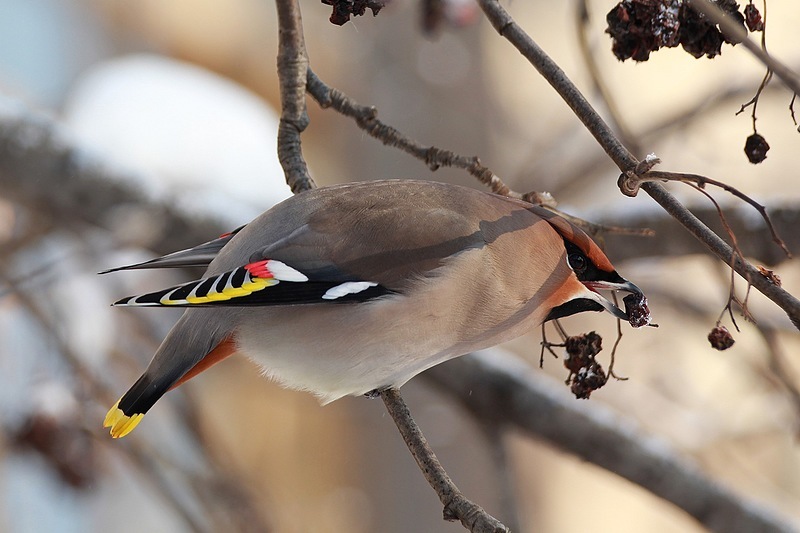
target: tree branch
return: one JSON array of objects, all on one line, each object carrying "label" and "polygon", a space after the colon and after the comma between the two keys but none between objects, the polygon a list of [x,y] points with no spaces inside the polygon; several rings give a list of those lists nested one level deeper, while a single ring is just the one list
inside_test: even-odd
[{"label": "tree branch", "polygon": [[444,507],[443,516],[445,520],[459,520],[465,528],[473,532],[486,533],[506,533],[510,531],[501,523],[476,504],[467,499],[456,486],[441,465],[412,416],[398,389],[390,388],[379,392],[389,413],[393,419],[411,453],[429,484],[436,492]]},{"label": "tree branch", "polygon": [[277,68],[280,87],[281,113],[278,134],[278,155],[286,177],[286,181],[293,193],[313,188],[315,184],[308,172],[307,166],[302,154],[300,136],[309,123],[305,102],[306,73],[308,68],[308,59],[305,47],[300,9],[298,0],[276,0],[279,38]]},{"label": "tree branch", "polygon": [[696,185],[700,189],[704,189],[706,185],[716,186],[722,189],[750,205],[760,214],[770,233],[773,242],[782,249],[788,258],[793,257],[787,246],[777,233],[765,207],[737,189],[720,181],[696,174],[655,171],[648,171],[640,174],[626,173],[620,177],[620,189],[630,196],[635,196],[638,189],[644,182],[653,181],[677,181]]},{"label": "tree branch", "polygon": [[[559,94],[596,139],[603,149],[623,173],[635,171],[640,163],[620,142],[608,126],[562,70],[520,27],[496,0],[478,0],[482,9],[498,33],[515,46]],[[642,185],[643,189],[672,216],[705,245],[708,250],[728,264],[732,264],[735,270],[757,289],[783,309],[795,326],[800,330],[800,300],[757,274],[757,269],[751,264],[737,260],[731,263],[733,252],[729,246],[690,212],[662,186],[657,183],[649,182]]]}]

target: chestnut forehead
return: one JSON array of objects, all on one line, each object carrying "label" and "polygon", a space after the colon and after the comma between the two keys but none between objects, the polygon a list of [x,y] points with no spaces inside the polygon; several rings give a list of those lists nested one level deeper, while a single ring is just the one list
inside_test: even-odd
[{"label": "chestnut forehead", "polygon": [[548,211],[543,217],[563,238],[577,246],[598,269],[608,272],[614,272],[615,269],[608,258],[595,242],[584,232],[579,228],[564,218]]},{"label": "chestnut forehead", "polygon": [[608,258],[595,242],[590,237],[582,232],[580,234],[575,236],[576,238],[572,240],[599,269],[608,272],[613,272],[615,269]]}]

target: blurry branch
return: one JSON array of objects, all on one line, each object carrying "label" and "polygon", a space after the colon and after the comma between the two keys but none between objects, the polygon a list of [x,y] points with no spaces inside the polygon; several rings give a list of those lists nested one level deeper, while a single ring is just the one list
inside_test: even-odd
[{"label": "blurry branch", "polygon": [[706,0],[688,0],[691,7],[702,13],[719,26],[723,33],[733,41],[741,44],[746,48],[781,79],[794,93],[800,94],[800,78],[792,70],[769,54],[758,44],[749,38],[744,28],[738,24],[730,17],[723,14],[719,7]]},{"label": "blurry branch", "polygon": [[711,480],[685,459],[679,456],[663,441],[643,434],[629,422],[621,419],[597,404],[587,407],[585,403],[575,402],[566,391],[519,360],[503,354],[501,350],[488,350],[431,368],[423,375],[480,419],[489,419],[534,437],[544,439],[558,449],[565,451],[626,478],[682,509],[711,531],[723,533],[778,532],[796,531],[794,526],[777,514],[738,496]]},{"label": "blurry branch", "polygon": [[777,233],[766,211],[765,207],[735,188],[722,182],[704,176],[693,174],[655,171],[648,171],[644,173],[625,173],[620,178],[620,187],[627,196],[636,196],[639,186],[648,181],[677,181],[696,185],[700,189],[704,189],[706,185],[716,186],[722,189],[750,205],[756,210],[764,221],[771,235],[772,241],[783,250],[787,257],[791,259],[791,253]]},{"label": "blurry branch", "polygon": [[432,146],[425,146],[407,137],[394,128],[377,119],[378,111],[374,106],[361,105],[337,89],[327,86],[310,68],[307,77],[307,90],[323,109],[332,108],[343,115],[352,118],[360,128],[387,146],[397,148],[424,162],[432,172],[442,167],[454,167],[464,169],[497,194],[525,200],[532,203],[543,205],[554,205],[552,198],[546,193],[531,192],[523,194],[513,191],[495,174],[487,167],[482,165],[478,157],[468,157]]},{"label": "blurry branch", "polygon": [[[635,173],[641,164],[622,144],[563,71],[531,38],[512,18],[496,0],[479,0],[479,4],[497,32],[508,40],[537,70],[553,87],[595,138],[603,149],[624,174]],[[764,278],[753,265],[735,257],[731,247],[690,212],[660,184],[648,181],[641,186],[653,199],[718,257],[728,264],[757,289],[783,309],[796,327],[800,330],[800,300]]]},{"label": "blurry branch", "polygon": [[[0,191],[22,203],[47,211],[65,224],[77,217],[84,223],[73,228],[79,230],[94,226],[107,226],[121,204],[169,221],[172,226],[186,231],[163,232],[150,245],[157,251],[164,253],[203,242],[225,230],[218,222],[183,213],[147,198],[135,189],[117,181],[129,176],[108,164],[102,164],[61,133],[53,121],[0,97]],[[483,417],[496,418],[501,414],[507,426],[550,441],[558,448],[564,449],[613,472],[626,472],[631,466],[631,458],[614,447],[620,442],[629,444],[636,438],[616,421],[583,426],[579,434],[575,433],[575,401],[556,402],[549,398],[554,394],[545,379],[531,379],[516,370],[510,376],[508,370],[484,363],[478,365],[475,358],[463,357],[429,370],[423,375],[455,394],[463,394],[472,411]],[[735,516],[749,513],[750,503],[737,502]],[[498,412],[497,396],[515,401],[513,406],[505,406]],[[659,484],[670,478],[674,491],[681,486],[666,470]],[[643,474],[631,481],[647,487],[652,481]],[[706,500],[687,503],[694,509]],[[782,531],[777,526],[762,531]],[[665,237],[661,243],[673,242]],[[594,418],[606,416],[595,413]],[[527,403],[519,403],[527,397]]]},{"label": "blurry branch", "polygon": [[103,161],[99,156],[75,143],[53,120],[42,113],[33,111],[16,101],[0,95],[0,190],[4,196],[36,211],[47,213],[52,220],[57,220],[62,230],[80,232],[88,225],[113,229],[130,206],[163,231],[153,231],[149,240],[136,242],[140,246],[163,254],[201,242],[231,229],[214,220],[197,218],[178,211],[168,201],[157,201],[147,196],[135,183],[140,180],[122,168]]},{"label": "blurry branch", "polygon": [[[679,231],[674,220],[662,212],[651,210],[647,212],[633,210],[633,212],[611,213],[601,212],[593,214],[602,222],[605,216],[610,221],[632,227],[650,227],[655,233],[658,239],[645,239],[623,235],[613,235],[606,238],[605,242],[607,254],[618,262],[625,260],[650,257],[658,258],[683,256],[705,252],[701,243],[688,233]],[[724,206],[725,217],[738,238],[740,247],[745,256],[754,258],[766,265],[776,265],[786,260],[786,255],[772,243],[770,232],[764,225],[755,223],[755,214],[743,206],[737,205],[729,207]],[[788,206],[784,208],[770,206],[771,218],[778,232],[786,237],[786,245],[791,249],[800,250],[800,234],[797,230],[800,225],[800,206]],[[692,212],[715,232],[724,232],[716,209],[710,206],[692,207]]]},{"label": "blurry branch", "polygon": [[305,47],[300,9],[298,0],[275,0],[278,14],[278,29],[279,37],[277,67],[280,89],[281,110],[277,146],[279,159],[285,173],[287,182],[293,193],[313,188],[315,184],[308,172],[308,168],[302,155],[300,134],[305,130],[309,122],[305,101],[306,72],[308,67],[308,59]]},{"label": "blurry branch", "polygon": [[459,520],[464,527],[470,531],[480,533],[509,533],[508,529],[479,506],[466,498],[451,480],[428,444],[423,434],[411,415],[397,388],[390,388],[379,392],[390,415],[397,426],[407,446],[429,484],[436,492],[444,508],[443,516],[446,521]]},{"label": "blurry branch", "polygon": [[[58,329],[45,312],[31,295],[14,285],[4,270],[0,269],[0,282],[9,286],[21,305],[40,326],[43,330],[49,333],[59,353],[83,386],[87,387],[93,403],[97,398],[110,406],[115,397],[108,387],[84,364],[81,358],[66,344],[58,333]],[[192,531],[204,532],[209,530],[199,518],[194,508],[186,503],[184,495],[178,493],[177,487],[168,479],[163,468],[154,458],[149,448],[140,441],[132,440],[126,448],[126,455],[132,460],[138,472],[142,473],[162,498],[169,503],[169,507],[177,512]],[[188,471],[178,468],[178,471],[184,479],[182,486],[195,494],[202,503],[201,507],[209,516],[215,509],[216,500],[212,498],[202,498],[199,489],[202,485],[188,481],[195,476]],[[243,499],[244,506],[253,504],[241,491],[237,491],[237,496]],[[223,476],[222,472],[216,472],[213,463],[208,466],[213,475]],[[73,427],[71,431],[82,431],[82,427]],[[233,483],[228,483],[229,489],[237,486]],[[97,435],[97,431],[90,431],[91,435]]]},{"label": "blurry branch", "polygon": [[618,133],[623,143],[637,152],[638,148],[635,143],[635,138],[630,129],[624,121],[617,105],[601,74],[592,52],[592,47],[589,42],[590,19],[587,0],[578,0],[576,14],[576,31],[580,52],[595,90],[600,96],[609,112],[611,125]]},{"label": "blurry branch", "polygon": [[476,418],[490,452],[494,473],[497,477],[498,481],[497,497],[499,501],[499,515],[503,516],[504,521],[512,532],[522,531],[517,494],[517,484],[514,476],[515,470],[514,465],[508,453],[507,437],[508,435],[502,423],[498,423],[491,419],[480,420]]},{"label": "blurry branch", "polygon": [[[121,207],[132,206],[169,228],[179,228],[177,235],[171,231],[156,232],[158,238],[146,245],[162,252],[185,248],[185,244],[207,241],[208,236],[222,234],[223,226],[213,221],[196,219],[150,199],[133,187],[123,183],[133,178],[125,172],[103,163],[75,144],[62,133],[53,121],[14,102],[0,97],[0,189],[3,195],[19,201],[23,205],[48,213],[65,228],[79,233],[91,226],[109,226]],[[199,484],[194,473],[179,469],[185,486],[193,492],[207,512],[223,514],[227,523],[246,517],[250,526],[263,531],[267,530],[251,498],[214,458],[207,448],[201,446],[207,477]],[[62,340],[55,325],[30,295],[5,274],[0,263],[0,280],[45,331],[51,332],[59,353],[82,383],[89,388],[91,397],[111,405],[117,396],[82,361]],[[176,493],[172,482],[165,476],[164,469],[148,457],[148,452],[134,440],[125,448],[135,465],[194,531],[206,531],[197,521],[196,510],[185,505],[185,497]],[[238,514],[234,516],[227,512],[232,506],[220,507],[229,501],[237,501]],[[213,495],[203,489],[209,482],[209,477],[218,490]]]},{"label": "blurry branch", "polygon": [[774,327],[760,322],[756,326],[761,334],[767,347],[768,367],[773,377],[787,393],[795,413],[795,436],[800,439],[800,389],[797,384],[791,373],[784,354],[778,341],[778,332]]},{"label": "blurry branch", "polygon": [[[722,107],[731,105],[732,101],[737,106],[740,99],[749,95],[752,89],[752,83],[743,83],[731,84],[727,83],[722,86],[718,86],[711,89],[706,93],[697,97],[694,103],[686,108],[649,125],[633,133],[633,139],[625,140],[626,146],[630,146],[633,151],[641,152],[641,146],[646,146],[653,143],[657,140],[663,140],[665,136],[677,130],[681,131],[689,127],[694,123],[707,118],[709,114]],[[597,173],[597,169],[602,167],[602,163],[607,159],[605,153],[601,152],[586,154],[581,163],[560,179],[558,192],[582,185],[587,178]],[[606,106],[612,115],[619,110],[614,104],[604,100]],[[776,88],[769,86],[765,89],[765,94],[778,92]],[[595,62],[590,55],[587,60]],[[613,120],[620,121],[621,117],[617,117]],[[600,95],[605,99],[606,95]]]}]

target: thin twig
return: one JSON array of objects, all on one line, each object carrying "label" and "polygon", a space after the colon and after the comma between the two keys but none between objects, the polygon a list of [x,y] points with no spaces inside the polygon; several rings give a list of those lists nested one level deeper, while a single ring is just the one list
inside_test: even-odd
[{"label": "thin twig", "polygon": [[656,232],[648,228],[639,228],[623,227],[615,225],[609,225],[592,222],[573,216],[556,209],[548,208],[564,218],[572,222],[591,235],[596,238],[602,235],[611,234],[644,237],[654,237]]},{"label": "thin twig", "polygon": [[412,417],[398,389],[390,388],[379,392],[390,415],[393,419],[411,453],[428,482],[436,492],[444,507],[443,516],[445,520],[459,520],[465,528],[473,532],[488,533],[505,533],[510,530],[476,504],[466,498],[452,481],[431,449],[420,429]]},{"label": "thin twig", "polygon": [[[735,115],[741,114],[748,106],[752,105],[751,119],[754,133],[757,132],[756,124],[757,118],[757,108],[761,95],[773,77],[773,72],[768,66],[765,74],[755,94],[750,101],[742,105],[740,109]],[[766,0],[764,0],[762,13],[761,48],[764,53],[768,54],[766,43],[767,19],[767,5]]]},{"label": "thin twig", "polygon": [[795,412],[796,421],[795,419],[796,432],[800,431],[800,389],[795,381],[790,375],[790,371],[786,362],[785,356],[779,345],[777,331],[772,327],[765,324],[755,324],[767,346],[768,367],[774,377],[783,387],[787,391],[789,399]]},{"label": "thin twig", "polygon": [[464,169],[497,194],[521,199],[541,205],[550,205],[554,203],[547,193],[519,193],[512,190],[493,172],[481,163],[478,157],[468,157],[432,146],[425,146],[406,136],[394,128],[377,119],[377,109],[373,106],[366,106],[358,103],[342,92],[325,84],[310,68],[307,74],[307,90],[322,108],[332,108],[343,115],[354,119],[359,127],[373,137],[381,141],[384,145],[397,148],[422,161],[433,171],[443,167],[452,167]]},{"label": "thin twig", "polygon": [[697,174],[656,171],[652,170],[640,175],[633,173],[626,173],[620,177],[620,187],[624,192],[636,189],[643,183],[649,181],[677,181],[695,185],[703,190],[706,185],[711,185],[722,189],[750,205],[757,211],[765,222],[772,236],[773,242],[781,248],[789,259],[793,256],[786,245],[777,233],[765,207],[737,189],[720,181]]},{"label": "thin twig", "polygon": [[577,3],[576,16],[576,31],[580,51],[591,80],[597,92],[609,113],[609,119],[612,126],[618,133],[625,145],[636,151],[638,147],[636,142],[636,138],[624,120],[622,114],[605,82],[594,56],[589,40],[590,19],[587,0],[581,0]]},{"label": "thin twig", "polygon": [[[71,370],[80,380],[81,385],[88,387],[91,398],[101,398],[109,404],[113,401],[113,395],[106,385],[94,377],[93,373],[83,362],[78,354],[74,352],[57,332],[57,328],[41,306],[36,303],[34,299],[28,292],[23,290],[12,281],[4,269],[0,269],[0,280],[12,290],[21,306],[50,336],[56,347],[57,352]],[[138,468],[152,484],[156,491],[185,522],[186,526],[194,532],[205,532],[204,523],[190,507],[186,505],[182,498],[176,494],[175,488],[164,478],[162,469],[155,467],[151,458],[144,454],[139,443],[132,443],[127,451]],[[187,483],[187,488],[192,485]]]},{"label": "thin twig", "polygon": [[277,71],[280,85],[281,113],[278,135],[278,155],[286,177],[286,181],[293,193],[313,188],[315,184],[308,172],[308,168],[302,155],[300,134],[304,131],[309,122],[305,102],[305,90],[308,59],[304,42],[300,9],[298,0],[276,0],[279,27],[278,28],[279,38],[277,64]]},{"label": "thin twig", "polygon": [[546,326],[549,322],[544,322],[540,325],[541,329],[542,340],[540,343],[541,351],[540,349],[539,368],[543,368],[544,360],[544,355],[546,349],[555,359],[559,359],[559,357],[553,349],[553,347],[563,347],[565,344],[555,344],[548,341],[546,331]]},{"label": "thin twig", "polygon": [[[611,351],[608,371],[608,375],[620,381],[626,381],[630,378],[618,376],[615,372],[614,368],[616,360],[616,352],[623,337],[622,324],[621,320],[617,318],[616,323],[617,335]],[[615,291],[612,295],[615,306],[618,305],[617,295]]]},{"label": "thin twig", "polygon": [[773,74],[768,68],[754,96],[747,102],[741,105],[741,108],[734,114],[738,115],[744,112],[746,108],[752,105],[751,119],[752,121],[753,131],[756,132],[757,110],[757,106],[762,93],[766,88],[772,78]]},{"label": "thin twig", "polygon": [[[735,259],[744,260],[744,256],[741,251],[738,245],[738,241],[723,212],[717,201],[706,191],[698,185],[689,184],[699,192],[707,197],[714,206],[721,222],[731,241],[731,245],[734,251],[731,261]],[[735,280],[733,264],[730,265],[729,293],[728,300],[716,322],[716,326],[719,326],[726,311],[730,314],[731,321],[737,332],[740,330],[733,314],[732,302],[737,301],[735,290]],[[742,312],[745,317],[750,317],[750,313],[747,309],[745,300],[742,304]],[[748,290],[750,283],[748,279]]]}]

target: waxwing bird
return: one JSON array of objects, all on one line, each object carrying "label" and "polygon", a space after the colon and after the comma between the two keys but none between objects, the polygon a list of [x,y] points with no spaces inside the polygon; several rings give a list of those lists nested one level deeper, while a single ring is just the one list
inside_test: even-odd
[{"label": "waxwing bird", "polygon": [[561,216],[522,201],[462,187],[431,182],[391,180],[338,185],[302,192],[279,204],[235,232],[196,247],[127,268],[149,268],[208,264],[204,278],[171,288],[118,301],[115,305],[188,308],[156,352],[145,372],[111,409],[104,421],[114,438],[128,434],[162,395],[232,353],[242,353],[258,363],[267,375],[287,387],[312,392],[324,404],[340,398],[402,385],[415,375],[443,361],[516,338],[545,321],[585,311],[606,311],[625,321],[628,315],[596,291],[602,289],[642,294],[636,286],[622,278],[592,239]]}]

